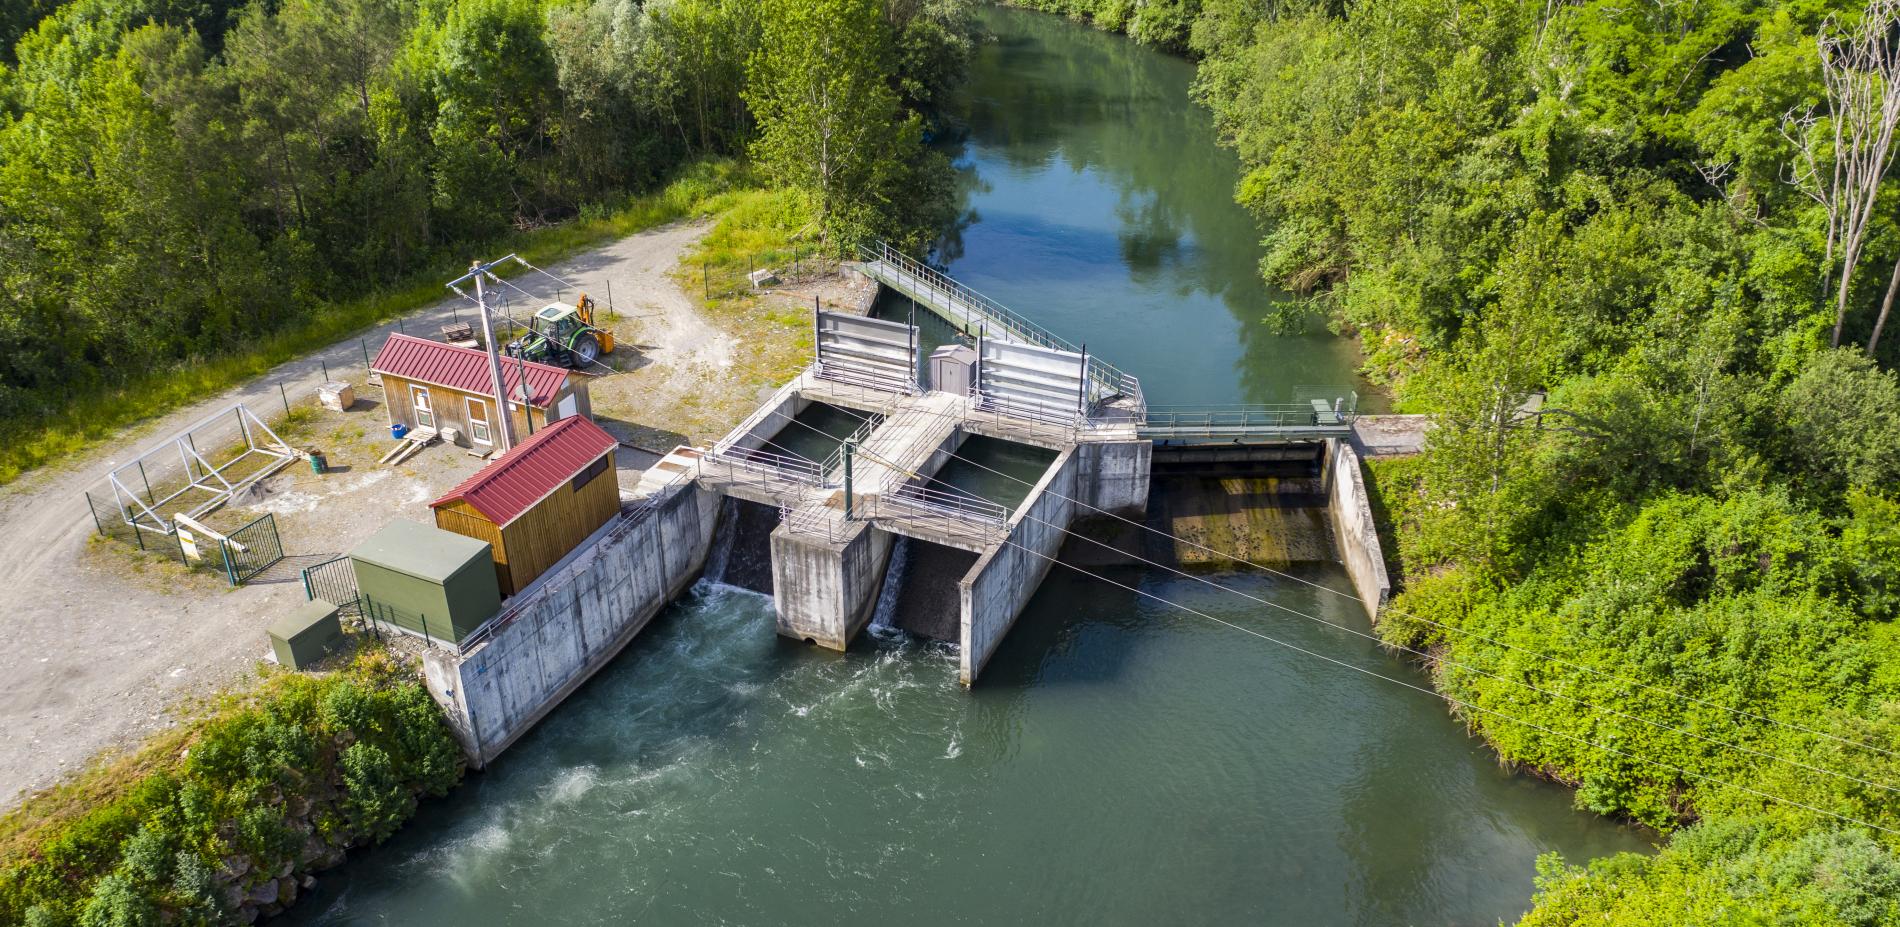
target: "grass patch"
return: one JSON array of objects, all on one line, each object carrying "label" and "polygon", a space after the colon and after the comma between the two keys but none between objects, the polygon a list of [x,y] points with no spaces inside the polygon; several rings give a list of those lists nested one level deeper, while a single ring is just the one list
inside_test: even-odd
[{"label": "grass patch", "polygon": [[[675,368],[668,379],[635,372],[622,384],[611,378],[595,386],[595,412],[621,422],[625,439],[656,450],[717,437],[757,406],[760,390],[780,386],[810,362],[813,346],[810,310],[812,294],[837,281],[838,260],[819,240],[810,197],[798,190],[770,190],[749,184],[732,188],[705,200],[703,213],[714,218],[714,225],[681,258],[673,280],[706,321],[728,335],[737,347],[721,366]],[[747,275],[757,269],[772,269],[779,282],[754,288]]]},{"label": "grass patch", "polygon": [[[444,259],[441,264],[414,274],[408,281],[359,299],[322,306],[298,324],[227,355],[174,365],[137,375],[121,385],[56,404],[40,414],[0,423],[0,486],[28,472],[121,435],[126,429],[263,375],[278,365],[343,340],[362,330],[433,305],[444,297],[443,282],[465,269],[463,262]],[[730,161],[705,161],[689,167],[663,189],[640,197],[607,214],[589,214],[561,225],[509,235],[499,241],[467,246],[469,254],[514,251],[533,264],[553,263],[587,248],[689,216],[710,214],[731,188],[748,183],[746,166]]]}]

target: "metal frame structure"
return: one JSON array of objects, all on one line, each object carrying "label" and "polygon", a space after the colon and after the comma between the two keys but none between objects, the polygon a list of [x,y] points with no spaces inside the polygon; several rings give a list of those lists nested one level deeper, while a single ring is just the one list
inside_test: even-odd
[{"label": "metal frame structure", "polygon": [[1340,436],[1349,433],[1357,416],[1357,393],[1351,390],[1323,391],[1312,387],[1295,390],[1296,395],[1310,394],[1306,401],[1284,404],[1256,405],[1156,407],[1149,409],[1137,428],[1138,435],[1160,442],[1183,441],[1229,441],[1233,442],[1303,440]]},{"label": "metal frame structure", "polygon": [[[174,521],[161,513],[192,492],[206,495],[182,513],[195,520],[223,505],[235,494],[278,471],[300,455],[241,402],[226,410],[212,415],[173,435],[167,442],[111,470],[107,477],[121,516],[132,528],[170,534],[175,530]],[[223,422],[228,417],[234,417],[245,450],[222,465],[215,465],[199,451],[194,436]],[[152,490],[147,464],[175,452],[186,479],[185,485],[160,498]],[[225,473],[255,455],[270,458],[265,465],[232,481]],[[135,473],[145,497],[129,483]],[[268,436],[269,443],[261,443],[261,436]],[[172,462],[166,458],[163,465],[170,467]]]}]

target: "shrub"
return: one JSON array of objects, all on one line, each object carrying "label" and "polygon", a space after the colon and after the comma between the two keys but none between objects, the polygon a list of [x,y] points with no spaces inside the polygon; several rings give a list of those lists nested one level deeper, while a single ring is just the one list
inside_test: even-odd
[{"label": "shrub", "polygon": [[207,716],[84,778],[31,799],[0,820],[0,922],[70,927],[217,923],[236,913],[222,910],[226,889],[246,889],[291,864],[294,870],[313,863],[308,841],[341,846],[385,840],[414,812],[417,796],[445,794],[462,775],[461,754],[422,684],[384,653],[370,651],[342,672],[321,676],[277,674],[248,694],[225,696]]}]

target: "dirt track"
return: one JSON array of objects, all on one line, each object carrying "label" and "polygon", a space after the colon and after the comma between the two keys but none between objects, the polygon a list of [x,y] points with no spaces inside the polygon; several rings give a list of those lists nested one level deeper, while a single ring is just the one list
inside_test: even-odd
[{"label": "dirt track", "polygon": [[[241,401],[263,414],[280,409],[279,382],[295,401],[310,395],[321,378],[320,360],[335,371],[362,367],[362,347],[353,338],[270,371],[265,377],[138,427],[120,445],[107,446],[0,487],[0,587],[12,592],[0,621],[7,642],[0,659],[0,806],[10,806],[23,792],[45,786],[103,751],[126,745],[170,722],[169,709],[250,673],[267,647],[263,627],[304,596],[292,570],[272,581],[228,591],[206,577],[159,569],[134,572],[122,552],[88,550],[93,527],[79,492],[102,481],[115,462],[128,459],[203,416]],[[683,250],[705,233],[708,225],[680,223],[628,237],[548,269],[598,295],[611,287],[621,321],[612,326],[638,342],[614,360],[626,372],[598,383],[646,384],[680,394],[706,385],[695,375],[730,367],[735,339],[704,321],[669,276]],[[309,558],[341,551],[375,529],[384,514],[341,505],[323,530],[285,530],[287,554]],[[398,500],[406,504],[471,466],[464,460],[439,472],[410,473]],[[406,331],[427,335],[451,318],[450,300],[405,318]],[[371,350],[397,327],[392,323],[367,334]],[[274,489],[291,491],[295,473],[273,477]],[[395,514],[424,521],[427,509],[417,504]],[[615,409],[597,399],[596,415],[611,419]],[[328,550],[292,548],[297,537]]]}]

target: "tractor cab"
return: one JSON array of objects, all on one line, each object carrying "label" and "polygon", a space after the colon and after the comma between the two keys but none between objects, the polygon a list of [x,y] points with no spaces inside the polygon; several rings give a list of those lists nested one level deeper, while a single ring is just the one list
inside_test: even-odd
[{"label": "tractor cab", "polygon": [[507,352],[510,356],[580,369],[588,368],[597,361],[600,355],[611,351],[611,334],[592,325],[592,300],[583,295],[577,305],[550,304],[535,313],[530,320],[528,334],[508,344]]}]

